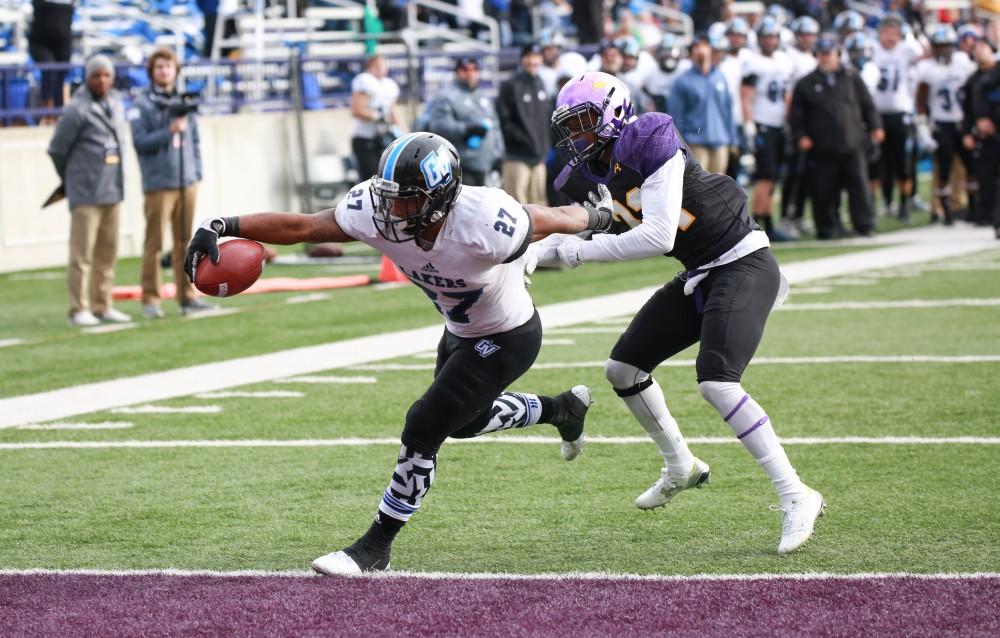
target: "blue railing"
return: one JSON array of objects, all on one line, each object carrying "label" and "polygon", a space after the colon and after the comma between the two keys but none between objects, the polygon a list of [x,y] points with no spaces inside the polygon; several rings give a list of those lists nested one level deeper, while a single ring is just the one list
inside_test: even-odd
[{"label": "blue railing", "polygon": [[[259,62],[244,60],[198,61],[185,64],[183,72],[184,90],[202,93],[202,113],[210,115],[236,113],[243,110],[276,111],[292,109],[294,103],[292,93],[292,64],[300,64],[302,101],[305,109],[312,110],[343,107],[349,104],[351,79],[362,71],[363,59],[355,57],[303,57]],[[36,125],[41,118],[58,116],[62,109],[42,107],[40,92],[42,73],[62,73],[72,93],[83,84],[83,68],[77,65],[51,63],[0,67],[0,125]],[[400,85],[402,98],[415,97],[420,103],[452,78],[455,54],[425,53],[411,56],[387,56],[391,75]],[[149,85],[144,66],[116,65],[115,88],[122,94],[127,106]],[[516,49],[499,53],[501,77],[517,66],[518,54]],[[484,89],[494,92],[501,78],[483,79]],[[481,61],[481,68],[487,68],[485,61]]]}]

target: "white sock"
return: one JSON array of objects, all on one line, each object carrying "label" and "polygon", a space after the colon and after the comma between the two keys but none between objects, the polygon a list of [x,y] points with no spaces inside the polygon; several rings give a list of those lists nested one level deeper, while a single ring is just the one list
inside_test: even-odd
[{"label": "white sock", "polygon": [[669,473],[683,475],[689,472],[693,463],[693,458],[675,420],[668,409],[662,390],[655,379],[650,379],[651,385],[634,395],[622,397],[627,406],[657,446],[663,457]]},{"label": "white sock", "polygon": [[808,489],[798,477],[773,429],[768,416],[757,402],[737,383],[715,382],[710,381],[699,384],[704,398],[715,407],[759,465],[771,479],[783,506],[787,506],[807,493]]}]

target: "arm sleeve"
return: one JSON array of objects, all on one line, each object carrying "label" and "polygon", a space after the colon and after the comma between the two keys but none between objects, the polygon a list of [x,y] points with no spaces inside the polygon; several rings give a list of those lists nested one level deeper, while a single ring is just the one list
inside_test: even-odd
[{"label": "arm sleeve", "polygon": [[193,153],[195,160],[195,175],[196,181],[201,181],[203,176],[203,169],[200,142],[200,136],[197,123],[197,118],[193,117],[190,120],[191,133],[193,148]]},{"label": "arm sleeve", "polygon": [[79,135],[81,128],[81,117],[76,109],[66,109],[57,124],[55,132],[49,146],[48,151],[58,175],[62,180],[65,176],[65,170],[69,152]]},{"label": "arm sleeve", "polygon": [[675,126],[678,130],[684,129],[686,112],[685,98],[686,98],[687,87],[686,82],[682,76],[676,80],[667,97],[667,112],[673,115]]},{"label": "arm sleeve", "polygon": [[139,107],[139,116],[130,122],[134,148],[138,154],[154,154],[161,149],[169,145],[172,134],[168,127],[156,128],[152,117],[152,113],[147,109]]},{"label": "arm sleeve", "polygon": [[805,114],[802,93],[804,89],[804,83],[801,79],[793,89],[791,102],[789,110],[789,121],[793,140],[796,141],[806,135],[805,126]]},{"label": "arm sleeve", "polygon": [[673,248],[680,216],[683,193],[685,158],[683,151],[679,149],[673,157],[644,181],[639,194],[642,202],[643,219],[640,225],[620,235],[598,234],[591,241],[582,243],[581,250],[582,261],[615,261],[639,259],[669,253]]},{"label": "arm sleeve", "polygon": [[860,75],[854,75],[854,79],[859,102],[862,110],[862,116],[865,122],[868,127],[869,131],[882,128],[882,123],[881,118],[874,104],[872,97]]}]

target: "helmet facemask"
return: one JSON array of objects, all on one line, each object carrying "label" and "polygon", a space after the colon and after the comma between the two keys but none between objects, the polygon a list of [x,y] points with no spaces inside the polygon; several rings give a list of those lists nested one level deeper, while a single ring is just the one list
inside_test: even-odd
[{"label": "helmet facemask", "polygon": [[[589,161],[600,158],[609,144],[620,134],[620,127],[614,122],[603,122],[603,115],[616,89],[612,87],[601,106],[590,102],[585,102],[572,107],[557,109],[552,118],[552,126],[556,141],[554,145],[567,153],[573,166]],[[623,122],[631,116],[631,107],[627,104],[616,108],[614,114],[616,122]],[[591,134],[591,139],[587,140],[587,134]]]},{"label": "helmet facemask", "polygon": [[422,247],[427,247],[420,237],[424,231],[446,216],[454,199],[451,191],[457,191],[457,182],[437,189],[433,192],[415,186],[403,187],[399,184],[376,176],[372,180],[369,190],[373,207],[373,218],[376,229],[383,238],[394,243],[404,243],[412,240]]}]

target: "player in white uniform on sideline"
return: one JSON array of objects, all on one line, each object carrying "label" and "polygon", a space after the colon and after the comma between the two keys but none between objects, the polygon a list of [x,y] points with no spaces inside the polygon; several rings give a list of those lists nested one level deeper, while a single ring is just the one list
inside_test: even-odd
[{"label": "player in white uniform on sideline", "polygon": [[[781,209],[781,231],[790,238],[795,239],[799,238],[803,231],[803,212],[806,196],[806,166],[807,154],[792,145],[791,155],[788,159],[786,177],[782,186]],[[817,63],[814,53],[814,48],[820,32],[820,24],[811,16],[800,16],[791,22],[790,28],[795,36],[795,45],[786,51],[792,62],[793,70],[789,91],[790,95],[799,80],[815,70]]]},{"label": "player in white uniform on sideline", "polygon": [[877,40],[873,48],[873,62],[879,70],[880,78],[873,96],[873,101],[882,118],[885,132],[880,162],[880,172],[882,196],[885,208],[891,207],[895,180],[899,182],[900,196],[899,219],[908,221],[913,188],[914,165],[911,159],[914,136],[914,98],[911,83],[912,68],[916,61],[924,55],[924,48],[911,33],[904,38],[903,33],[904,20],[899,14],[890,12],[879,23]]},{"label": "player in white uniform on sideline", "polygon": [[[951,25],[938,25],[930,34],[933,57],[918,61],[915,71],[917,86],[917,134],[922,147],[933,149],[937,171],[934,194],[939,200],[945,225],[952,225],[953,219],[950,203],[951,190],[949,186],[954,157],[957,153],[966,167],[966,176],[974,175],[971,153],[963,146],[961,126],[963,115],[960,91],[977,67],[967,56],[957,51],[958,37]],[[966,186],[970,199],[974,199],[975,190],[967,181]]]},{"label": "player in white uniform on sideline", "polygon": [[541,345],[541,323],[524,283],[525,253],[530,242],[553,233],[576,233],[610,226],[611,207],[523,207],[506,193],[496,188],[462,186],[460,159],[451,143],[436,135],[419,131],[398,139],[383,152],[376,175],[352,189],[336,207],[316,214],[271,213],[206,220],[190,243],[185,268],[192,280],[198,261],[206,255],[218,262],[218,236],[237,236],[277,244],[362,241],[382,252],[399,266],[403,273],[430,298],[446,322],[432,384],[407,412],[397,464],[369,530],[350,546],[314,560],[313,570],[329,575],[388,570],[392,540],[418,508],[434,480],[437,452],[447,438],[469,438],[496,431],[542,423],[554,424],[562,437],[562,456],[570,461],[582,451],[584,418],[591,401],[590,390],[582,384],[553,397],[504,391],[532,365]]},{"label": "player in white uniform on sideline", "polygon": [[745,120],[748,126],[752,123],[755,134],[756,163],[755,182],[752,196],[751,211],[755,219],[771,239],[776,241],[787,240],[788,236],[772,225],[773,195],[776,180],[780,177],[785,158],[785,125],[794,68],[791,58],[779,49],[780,26],[772,16],[765,16],[757,26],[758,42],[761,52],[750,57],[746,63],[741,94]]}]

